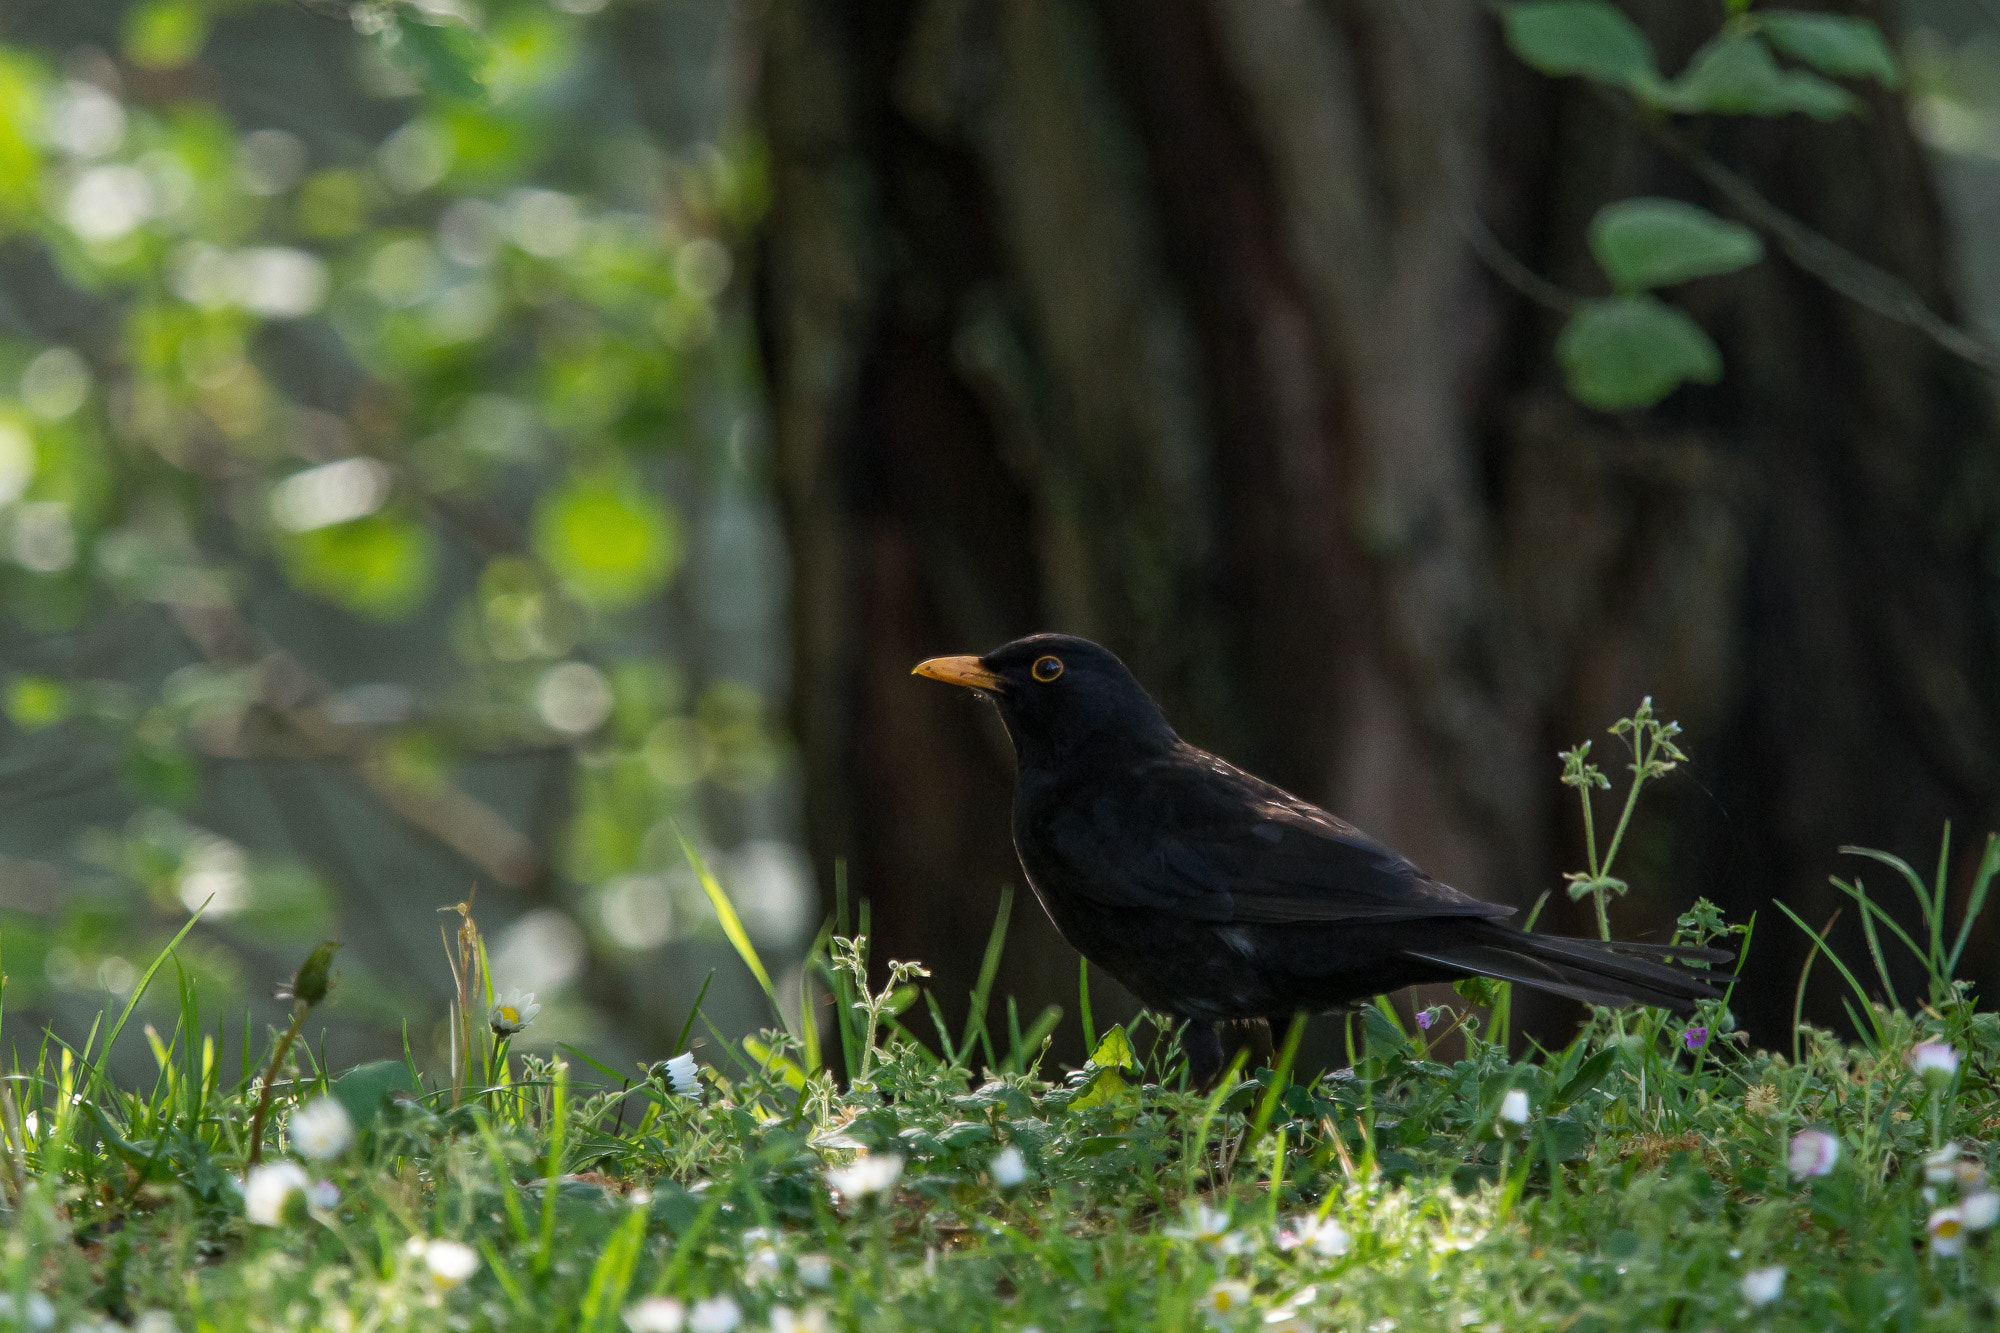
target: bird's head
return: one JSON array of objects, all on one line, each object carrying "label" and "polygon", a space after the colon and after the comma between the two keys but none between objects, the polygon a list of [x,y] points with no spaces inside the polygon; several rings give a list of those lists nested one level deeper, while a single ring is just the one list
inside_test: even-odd
[{"label": "bird's head", "polygon": [[954,656],[929,659],[915,667],[913,673],[973,689],[996,704],[1023,765],[1113,739],[1140,748],[1173,742],[1174,735],[1158,705],[1114,653],[1086,639],[1057,634],[1039,634],[1013,641],[982,656]]}]

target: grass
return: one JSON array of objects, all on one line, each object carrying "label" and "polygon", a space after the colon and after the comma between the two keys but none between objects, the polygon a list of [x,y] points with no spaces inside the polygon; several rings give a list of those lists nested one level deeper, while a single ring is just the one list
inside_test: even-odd
[{"label": "grass", "polygon": [[[806,1012],[737,1045],[711,1035],[714,1067],[617,1071],[576,1050],[555,1061],[512,1055],[483,1019],[492,994],[469,907],[448,946],[459,989],[452,1068],[433,1078],[406,1059],[333,1074],[301,1042],[274,1064],[223,1071],[193,988],[180,979],[173,1031],[144,1030],[159,1071],[150,1087],[113,1087],[105,1057],[131,1006],[74,1049],[51,1036],[5,1080],[0,1326],[146,1329],[763,1329],[1425,1329],[1992,1328],[2000,1289],[2000,1246],[1979,1226],[1993,1153],[2000,1026],[1951,975],[1967,932],[1946,923],[1944,885],[1886,858],[1920,900],[1921,931],[1909,936],[1856,879],[1844,882],[1871,925],[1868,968],[1890,996],[1886,948],[1908,947],[1930,974],[1928,999],[1910,1010],[1872,1001],[1858,974],[1828,955],[1852,988],[1857,1044],[1800,1024],[1794,1052],[1749,1050],[1720,1004],[1686,1024],[1652,1012],[1598,1012],[1571,1046],[1512,1059],[1469,1004],[1407,1031],[1385,1004],[1351,1019],[1352,1067],[1303,1083],[1289,1079],[1295,1027],[1274,1070],[1232,1070],[1213,1091],[1188,1088],[1176,1043],[1155,1019],[1105,1029],[1084,1069],[1050,1070],[1041,1055],[1055,1012],[1028,1024],[987,1004],[1007,922],[1003,907],[966,1026],[952,1032],[907,963],[870,990],[865,921],[849,925],[845,900],[809,955]],[[1683,919],[1684,940],[1742,939],[1704,905]],[[242,1185],[258,1105],[270,1096],[263,1165]],[[717,886],[724,926],[760,979],[767,975]],[[2000,869],[2000,842],[1988,841],[1971,908]],[[149,977],[161,989],[178,980],[169,949]],[[313,1004],[310,974],[295,987],[300,1017]],[[823,1052],[815,1006],[833,1018]]]}]

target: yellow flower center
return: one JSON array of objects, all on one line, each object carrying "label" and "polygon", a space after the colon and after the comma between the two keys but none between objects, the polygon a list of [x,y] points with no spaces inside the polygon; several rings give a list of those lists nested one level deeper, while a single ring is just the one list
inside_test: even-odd
[{"label": "yellow flower center", "polygon": [[1934,1233],[1937,1237],[1949,1239],[1956,1236],[1962,1229],[1962,1225],[1957,1219],[1944,1219],[1937,1224]]},{"label": "yellow flower center", "polygon": [[519,1021],[519,1013],[514,1007],[502,1005],[500,1009],[500,1014],[504,1022],[511,1024]]}]

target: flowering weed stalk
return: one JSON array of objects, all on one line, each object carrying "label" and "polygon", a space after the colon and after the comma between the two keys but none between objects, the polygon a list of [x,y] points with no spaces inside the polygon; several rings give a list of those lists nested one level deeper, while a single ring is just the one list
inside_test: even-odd
[{"label": "flowering weed stalk", "polygon": [[1611,874],[1641,791],[1647,782],[1667,775],[1687,757],[1674,742],[1681,729],[1677,722],[1662,720],[1655,714],[1651,697],[1647,696],[1631,716],[1620,720],[1610,728],[1610,733],[1623,739],[1633,755],[1627,767],[1631,775],[1625,800],[1609,843],[1600,857],[1594,818],[1592,792],[1611,789],[1611,780],[1588,759],[1592,742],[1586,741],[1560,755],[1563,764],[1562,783],[1578,790],[1585,831],[1588,871],[1566,875],[1571,899],[1592,898],[1602,940],[1612,938],[1606,900],[1624,894],[1630,885]]},{"label": "flowering weed stalk", "polygon": [[337,941],[327,941],[318,946],[308,957],[284,993],[293,1000],[293,1015],[289,1025],[273,1049],[249,1129],[248,1164],[253,1167],[262,1159],[263,1131],[279,1073],[311,1010],[324,999],[332,983],[331,963],[334,952],[340,947]]}]

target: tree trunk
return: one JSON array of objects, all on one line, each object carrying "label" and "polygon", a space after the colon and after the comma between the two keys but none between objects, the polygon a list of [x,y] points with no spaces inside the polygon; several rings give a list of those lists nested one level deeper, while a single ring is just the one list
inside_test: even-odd
[{"label": "tree trunk", "polygon": [[[1269,0],[914,0],[908,3],[771,0],[762,97],[775,183],[760,288],[779,477],[794,553],[798,733],[816,858],[847,857],[856,891],[873,899],[879,956],[922,957],[947,1000],[971,982],[1001,883],[1013,880],[1005,739],[968,697],[907,677],[915,660],[1051,627],[1098,638],[1126,658],[1189,738],[1334,809],[1468,892],[1526,906],[1553,887],[1545,928],[1588,929],[1558,877],[1582,864],[1580,817],[1557,779],[1556,750],[1586,736],[1622,780],[1606,725],[1650,692],[1695,756],[1642,812],[1620,862],[1635,891],[1613,910],[1621,933],[1659,938],[1697,894],[1763,924],[1735,1010],[1761,1040],[1782,1037],[1805,941],[1766,907],[1773,894],[1823,922],[1843,841],[1929,856],[1946,818],[1979,830],[1993,817],[1996,735],[1994,450],[1987,386],[1916,334],[1848,303],[1780,258],[1680,294],[1725,350],[1727,377],[1642,414],[1606,417],[1569,400],[1551,363],[1557,318],[1487,275],[1467,239],[1485,225],[1531,269],[1574,291],[1603,290],[1583,240],[1592,213],[1615,197],[1666,193],[1728,210],[1602,99],[1519,66],[1484,8],[1445,0],[1282,4]],[[1707,124],[1708,146],[1783,207],[1946,308],[1943,222],[1900,105],[1885,97],[1862,119]],[[1074,958],[1032,906],[1017,915],[998,989],[1032,1006],[1074,1000]],[[1651,0],[1637,13],[1674,69],[1713,19]]]}]

